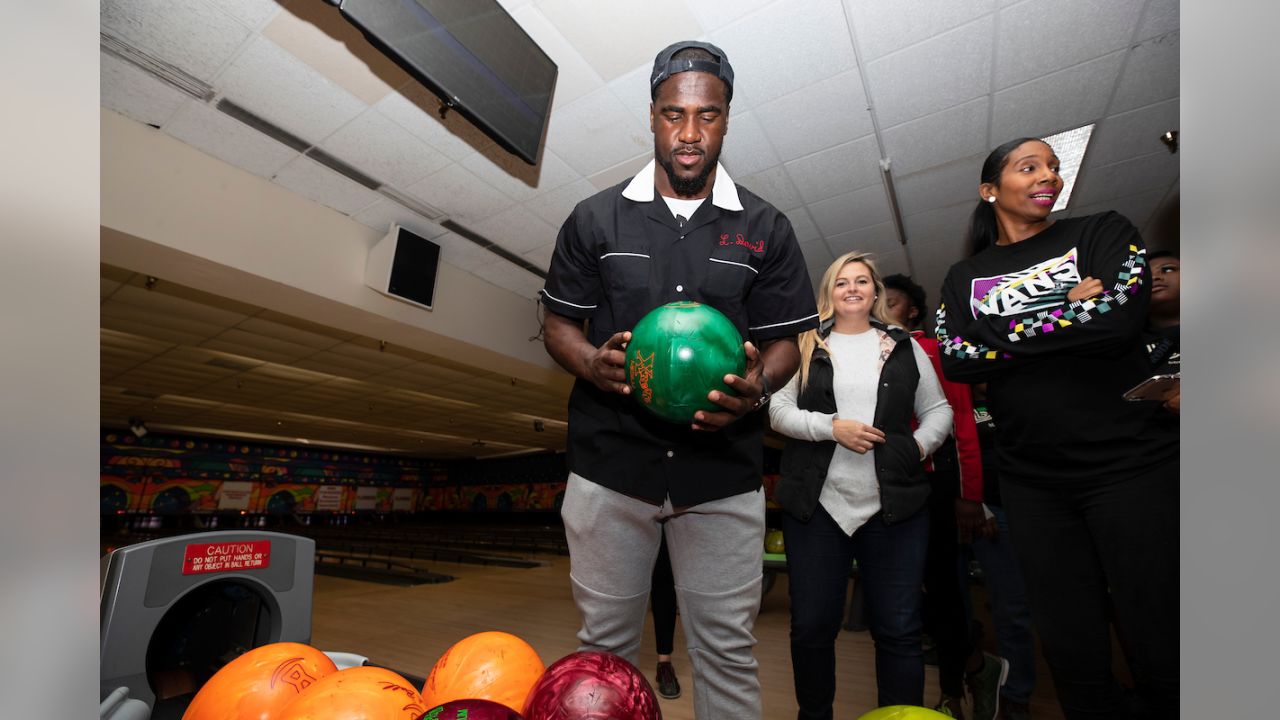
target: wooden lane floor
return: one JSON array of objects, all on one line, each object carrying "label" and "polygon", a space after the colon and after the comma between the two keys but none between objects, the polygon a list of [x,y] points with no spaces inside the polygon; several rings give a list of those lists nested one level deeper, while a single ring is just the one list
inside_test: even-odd
[{"label": "wooden lane floor", "polygon": [[[369,657],[372,662],[425,678],[437,658],[452,644],[473,633],[495,630],[513,633],[531,644],[547,664],[576,650],[579,619],[572,600],[568,576],[569,558],[559,555],[541,554],[526,556],[542,564],[532,569],[489,567],[452,563],[430,563],[431,570],[457,577],[453,582],[403,587],[325,576],[315,577],[312,644],[322,650],[352,652]],[[785,574],[781,574],[775,586],[765,596],[755,629],[763,697],[763,716],[767,719],[794,718],[795,712],[788,638],[789,607]],[[835,718],[854,719],[875,707],[874,654],[869,633],[842,631],[837,644],[837,688]],[[674,662],[684,694],[676,700],[660,700],[665,720],[693,720],[692,679],[681,628],[677,622]],[[1062,720],[1047,670],[1040,660],[1031,710],[1036,720]],[[656,659],[651,618],[647,621],[639,666],[653,684]],[[938,695],[936,667],[926,666],[926,703],[936,702]],[[989,618],[983,617],[989,642],[992,632]],[[976,592],[975,605],[982,605]]]}]

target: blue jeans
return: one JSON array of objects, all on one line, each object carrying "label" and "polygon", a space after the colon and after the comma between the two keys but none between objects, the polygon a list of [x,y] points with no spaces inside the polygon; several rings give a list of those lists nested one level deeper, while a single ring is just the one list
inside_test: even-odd
[{"label": "blue jeans", "polygon": [[835,641],[839,633],[852,563],[857,559],[860,585],[864,590],[869,629],[875,644],[878,705],[923,705],[924,667],[921,640],[922,626],[923,582],[929,527],[927,508],[903,521],[888,525],[878,512],[850,538],[820,506],[809,522],[802,523],[784,512],[782,522],[787,558],[791,604],[791,651],[799,720],[832,719],[835,690]]},{"label": "blue jeans", "polygon": [[999,506],[989,506],[1000,530],[997,538],[975,540],[971,546],[973,554],[981,566],[988,599],[990,603],[998,652],[1011,664],[1007,681],[1001,693],[1006,699],[1019,703],[1029,703],[1035,680],[1035,654],[1030,605],[1009,534],[1005,511]]}]

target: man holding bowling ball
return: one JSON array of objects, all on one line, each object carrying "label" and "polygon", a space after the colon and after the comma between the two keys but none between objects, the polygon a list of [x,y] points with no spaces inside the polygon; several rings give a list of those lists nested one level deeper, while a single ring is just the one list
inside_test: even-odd
[{"label": "man holding bowling ball", "polygon": [[[761,703],[752,631],[761,596],[765,496],[762,489],[763,406],[771,389],[787,383],[799,364],[796,335],[817,325],[817,312],[810,280],[790,222],[775,207],[733,182],[718,160],[727,128],[735,75],[724,53],[711,43],[679,42],[658,53],[651,77],[650,121],[656,157],[632,179],[582,201],[561,227],[541,301],[546,306],[545,341],[549,355],[577,378],[569,402],[568,485],[561,511],[570,549],[572,590],[584,623],[578,635],[582,650],[604,650],[635,663],[640,647],[653,564],[665,532],[693,671],[695,714],[699,718],[759,719]],[[746,373],[724,376],[724,389],[707,389],[718,410],[698,410],[690,423],[668,422],[647,411],[630,395],[624,358],[632,327],[655,307],[682,300],[708,304],[728,317],[745,340]]]}]

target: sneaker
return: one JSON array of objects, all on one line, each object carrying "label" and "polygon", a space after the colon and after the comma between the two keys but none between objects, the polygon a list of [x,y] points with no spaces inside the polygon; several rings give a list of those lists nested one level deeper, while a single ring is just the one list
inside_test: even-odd
[{"label": "sneaker", "polygon": [[944,694],[933,709],[938,713],[946,717],[956,718],[962,720],[964,717],[962,709],[962,698],[948,696]]},{"label": "sneaker", "polygon": [[1003,658],[984,652],[984,663],[981,669],[975,673],[967,674],[965,680],[973,701],[973,712],[974,720],[996,720],[999,709],[1000,689],[1008,679],[1009,662]]},{"label": "sneaker", "polygon": [[656,676],[657,682],[657,691],[660,696],[667,699],[675,699],[680,697],[681,693],[681,689],[673,667],[672,663],[668,662],[659,662],[657,666]]},{"label": "sneaker", "polygon": [[1029,705],[1025,703],[1018,703],[1011,701],[1006,698],[1002,700],[1000,720],[1031,720]]}]

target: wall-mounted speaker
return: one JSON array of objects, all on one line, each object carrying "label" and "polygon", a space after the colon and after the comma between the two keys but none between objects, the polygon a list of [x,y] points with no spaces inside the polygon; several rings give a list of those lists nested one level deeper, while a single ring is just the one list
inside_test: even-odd
[{"label": "wall-mounted speaker", "polygon": [[374,246],[368,254],[365,271],[365,285],[390,297],[431,310],[440,256],[440,246],[402,227],[393,224],[389,233]]}]

